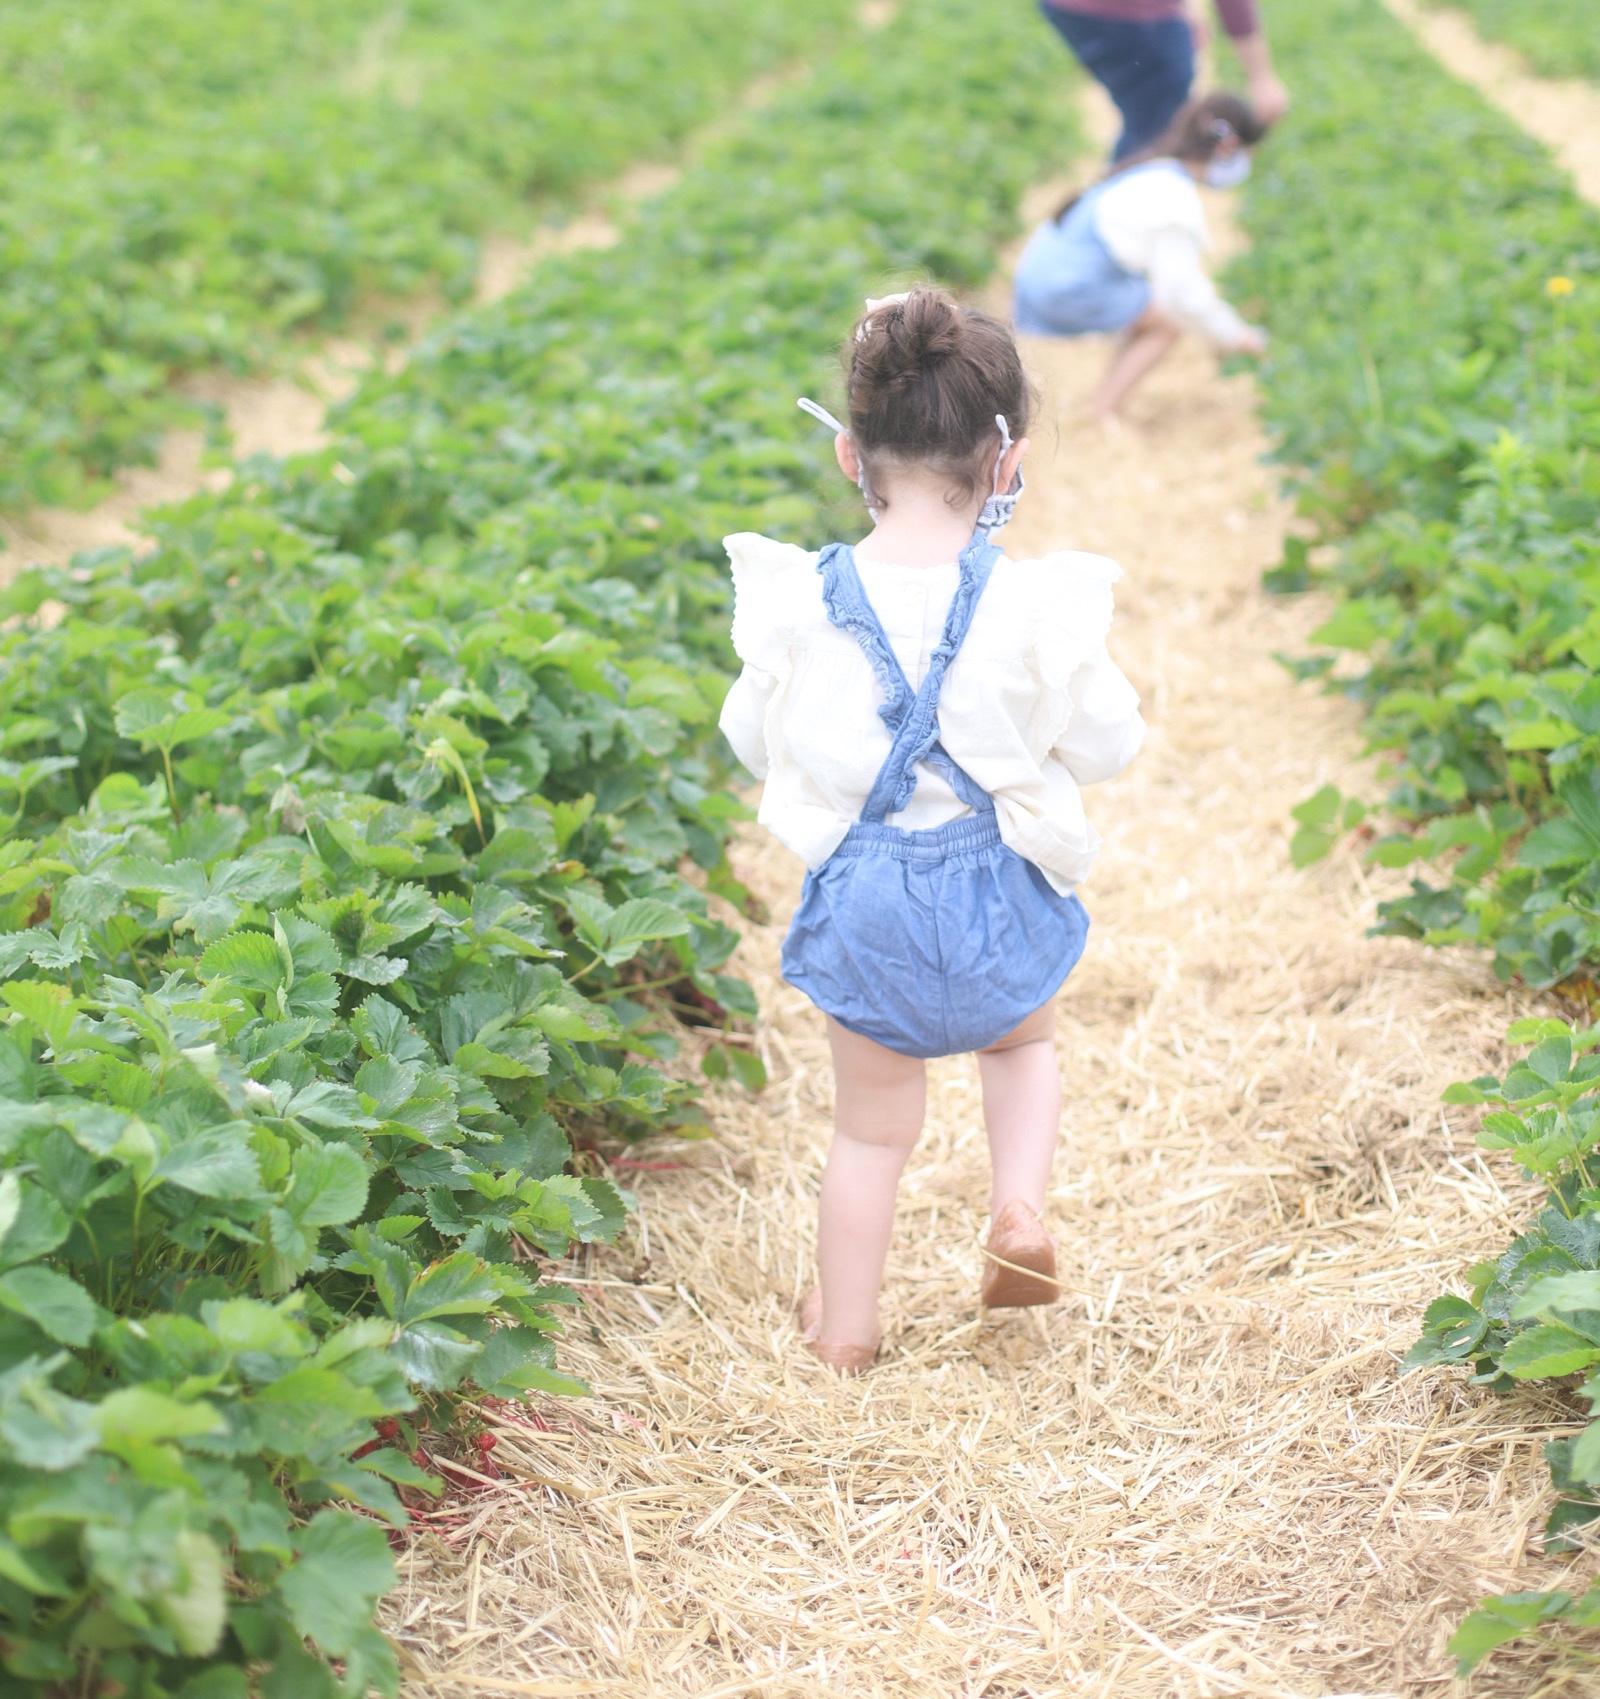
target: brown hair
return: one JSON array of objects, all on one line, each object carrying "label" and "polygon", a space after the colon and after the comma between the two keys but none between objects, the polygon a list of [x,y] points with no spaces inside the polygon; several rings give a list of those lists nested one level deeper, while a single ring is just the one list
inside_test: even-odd
[{"label": "brown hair", "polygon": [[[1254,147],[1264,138],[1268,127],[1244,98],[1228,91],[1215,91],[1185,104],[1160,136],[1106,172],[1097,182],[1104,182],[1151,160],[1169,158],[1192,164],[1207,164],[1223,141],[1235,136],[1244,148]],[[1077,191],[1058,210],[1054,216],[1058,224],[1077,205],[1085,191]]]},{"label": "brown hair", "polygon": [[874,471],[893,464],[930,466],[952,481],[951,506],[958,506],[989,490],[999,443],[996,415],[1003,416],[1014,440],[1026,435],[1035,399],[1010,330],[989,315],[961,305],[940,288],[918,287],[901,300],[883,303],[862,317],[846,350],[849,429],[874,503],[885,506],[875,489]]}]

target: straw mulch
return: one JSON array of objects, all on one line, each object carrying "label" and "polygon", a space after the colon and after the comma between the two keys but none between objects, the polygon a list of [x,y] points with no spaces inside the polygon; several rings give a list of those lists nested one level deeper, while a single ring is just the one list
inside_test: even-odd
[{"label": "straw mulch", "polygon": [[[1548,1496],[1538,1445],[1575,1413],[1548,1395],[1491,1396],[1448,1374],[1397,1376],[1425,1302],[1514,1233],[1530,1195],[1475,1152],[1469,1116],[1439,1107],[1442,1086],[1496,1065],[1503,1026],[1523,1008],[1477,961],[1363,937],[1376,899],[1353,856],[1298,875],[1287,862],[1287,809],[1329,778],[1360,787],[1353,713],[1289,680],[1270,655],[1302,646],[1319,610],[1263,596],[1258,573],[1278,555],[1288,515],[1272,494],[1247,378],[1219,382],[1209,355],[1186,348],[1136,404],[1128,432],[1106,440],[1073,420],[1103,350],[1032,344],[1026,350],[1047,397],[1013,552],[1074,544],[1115,554],[1126,568],[1114,648],[1147,702],[1150,740],[1133,769],[1091,799],[1107,842],[1090,891],[1091,948],[1060,1001],[1068,1107],[1052,1205],[1068,1290],[1057,1308],[986,1319],[976,1304],[988,1180],[976,1071],[968,1058],[933,1065],[929,1129],[907,1172],[885,1296],[881,1364],[860,1382],[836,1382],[798,1346],[791,1308],[811,1279],[817,1177],[829,1136],[830,1074],[819,1017],[777,978],[778,945],[801,869],[753,828],[735,856],[742,875],[772,904],[773,925],[749,927],[744,961],[761,995],[768,1090],[719,1100],[711,1142],[646,1145],[623,1172],[642,1202],[627,1241],[573,1270],[590,1297],[563,1352],[594,1398],[491,1414],[503,1482],[471,1483],[406,1554],[389,1613],[416,1694],[979,1696],[1447,1695],[1447,1634],[1483,1589],[1552,1584],[1563,1569],[1533,1555]],[[1487,1696],[1594,1692],[1576,1664],[1514,1649],[1496,1655],[1472,1689]]]}]

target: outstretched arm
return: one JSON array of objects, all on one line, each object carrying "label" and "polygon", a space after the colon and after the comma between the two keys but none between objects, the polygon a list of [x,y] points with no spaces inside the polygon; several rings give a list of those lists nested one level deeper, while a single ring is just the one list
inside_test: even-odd
[{"label": "outstretched arm", "polygon": [[1249,326],[1219,294],[1203,268],[1200,247],[1191,231],[1174,227],[1158,233],[1150,242],[1149,273],[1152,307],[1170,323],[1202,336],[1227,352],[1262,353],[1265,345],[1260,332]]},{"label": "outstretched arm", "polygon": [[1246,76],[1249,99],[1258,116],[1267,124],[1273,124],[1287,112],[1290,102],[1288,91],[1276,73],[1265,33],[1255,0],[1215,0],[1224,28],[1231,38]]}]

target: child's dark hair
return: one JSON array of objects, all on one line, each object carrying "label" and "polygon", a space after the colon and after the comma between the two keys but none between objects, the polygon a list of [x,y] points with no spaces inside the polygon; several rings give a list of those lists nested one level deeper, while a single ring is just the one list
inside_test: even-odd
[{"label": "child's dark hair", "polygon": [[1026,435],[1035,400],[1010,329],[986,314],[960,305],[943,290],[921,286],[901,299],[878,304],[863,317],[846,349],[849,428],[873,501],[883,507],[875,472],[887,466],[927,465],[950,479],[952,507],[989,493],[1000,442],[995,415],[1002,415],[1014,440]]},{"label": "child's dark hair", "polygon": [[[1192,164],[1207,164],[1223,141],[1236,137],[1244,148],[1255,147],[1265,136],[1268,127],[1244,98],[1229,91],[1215,91],[1185,104],[1160,136],[1119,163],[1098,181],[1106,181],[1153,159],[1169,158]],[[1075,192],[1054,215],[1058,224],[1080,200],[1084,191]]]}]

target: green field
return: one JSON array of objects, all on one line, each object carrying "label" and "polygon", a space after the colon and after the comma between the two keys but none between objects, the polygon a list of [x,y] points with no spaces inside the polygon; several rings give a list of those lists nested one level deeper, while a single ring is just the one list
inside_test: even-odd
[{"label": "green field", "polygon": [[1535,71],[1552,78],[1585,77],[1600,81],[1600,14],[1589,0],[1450,0],[1470,16],[1479,32],[1487,39],[1503,42],[1521,52]]},{"label": "green field", "polygon": [[[1539,148],[1475,95],[1441,74],[1409,36],[1370,0],[1338,0],[1334,9],[1349,57],[1322,52],[1322,17],[1285,12],[1285,51],[1302,50],[1303,117],[1268,150],[1249,214],[1262,242],[1241,268],[1241,286],[1260,294],[1285,332],[1269,366],[1265,405],[1285,462],[1306,478],[1300,506],[1346,546],[1325,581],[1342,599],[1322,643],[1367,657],[1367,669],[1345,688],[1369,706],[1372,742],[1391,763],[1390,832],[1372,852],[1386,866],[1425,865],[1414,894],[1385,908],[1388,929],[1445,944],[1467,939],[1495,950],[1500,971],[1544,986],[1600,962],[1600,929],[1586,893],[1600,866],[1588,852],[1569,858],[1568,820],[1600,757],[1584,728],[1593,662],[1590,631],[1600,594],[1593,530],[1600,513],[1600,473],[1593,456],[1600,418],[1592,375],[1600,358],[1600,213],[1580,202]],[[1403,88],[1419,123],[1415,131],[1385,131],[1382,114]],[[1299,555],[1275,581],[1290,586],[1306,575]]]},{"label": "green field", "polygon": [[[841,0],[790,11],[703,0],[223,6],[89,0],[0,12],[0,506],[82,496],[179,418],[178,374],[280,363],[376,296],[469,295],[480,236],[545,215],[722,114],[675,186],[628,216],[616,247],[553,258],[496,306],[446,311],[399,372],[374,372],[330,420],[330,444],[148,517],[152,545],[21,573],[0,592],[0,1644],[0,1699],[353,1699],[398,1691],[398,1663],[372,1618],[395,1573],[387,1537],[439,1486],[414,1457],[423,1423],[470,1441],[470,1399],[565,1391],[560,1331],[577,1298],[550,1275],[572,1246],[615,1241],[634,1206],[600,1154],[661,1131],[703,1132],[705,1080],[759,1088],[754,999],[715,901],[752,909],[724,851],[743,817],[715,717],[732,670],[725,531],[817,539],[830,444],[793,406],[801,392],[837,402],[836,349],[863,298],[925,277],[972,289],[987,279],[1025,187],[1064,169],[1078,147],[1060,59],[1029,9],[921,0],[876,34]],[[1600,954],[1600,217],[1511,122],[1441,70],[1378,0],[1275,0],[1270,25],[1297,105],[1260,155],[1231,292],[1273,328],[1261,406],[1304,524],[1266,588],[1328,593],[1334,610],[1290,669],[1358,700],[1383,775],[1370,796],[1321,791],[1296,809],[1299,863],[1358,831],[1362,854],[1413,881],[1379,910],[1385,933],[1485,952],[1503,979],[1594,1003]],[[1542,1211],[1430,1309],[1412,1367],[1464,1364],[1499,1389],[1600,1370],[1599,1032],[1543,1019],[1512,1029],[1527,1059],[1452,1093],[1487,1110],[1480,1141],[1545,1184]],[[1454,1643],[1464,1668],[1543,1621],[1600,1619],[1600,1593],[1489,1600]],[[1546,70],[1590,71],[1588,12],[1475,5]],[[1600,1513],[1600,1423],[1553,1444],[1555,1542]],[[755,74],[800,60],[758,109],[732,97]]]},{"label": "green field", "polygon": [[405,6],[370,0],[334,7],[284,0],[243,7],[218,0],[86,0],[73,6],[0,4],[0,507],[81,499],[116,466],[152,458],[162,430],[187,413],[170,386],[178,375],[217,366],[251,370],[283,357],[287,337],[338,327],[364,298],[435,288],[458,300],[470,291],[485,230],[516,229],[635,160],[665,156],[695,127],[723,110],[746,81],[829,39],[852,9],[844,0],[820,0],[803,8],[748,7],[729,0],[545,0],[429,0]]}]

